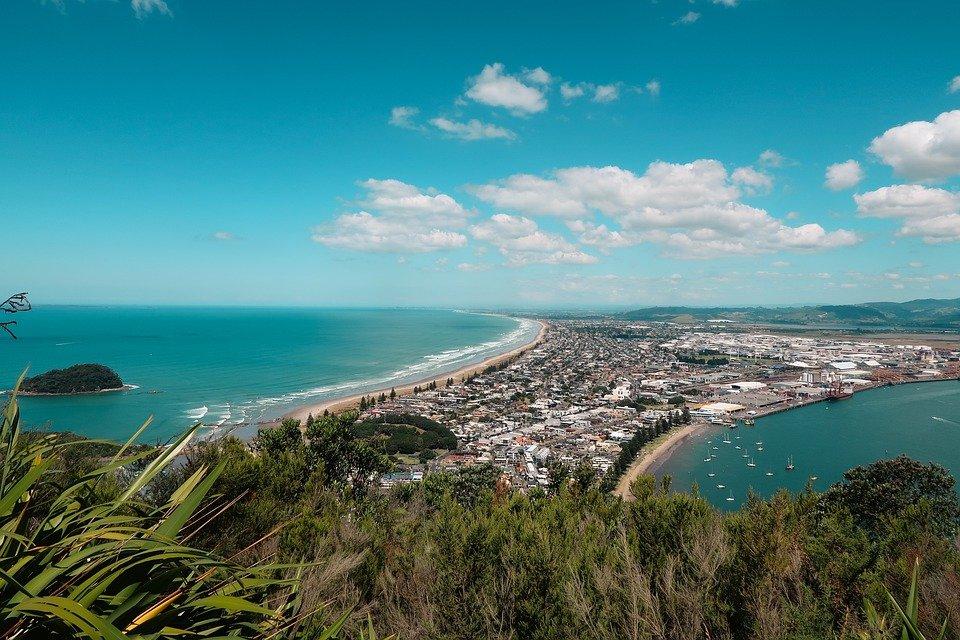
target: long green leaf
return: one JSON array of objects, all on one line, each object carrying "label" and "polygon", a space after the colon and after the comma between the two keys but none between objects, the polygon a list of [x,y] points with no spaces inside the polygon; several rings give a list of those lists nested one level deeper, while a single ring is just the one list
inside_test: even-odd
[{"label": "long green leaf", "polygon": [[261,605],[253,603],[243,598],[234,596],[218,595],[214,595],[203,598],[201,598],[190,603],[191,607],[206,607],[220,609],[233,612],[242,611],[258,614],[269,617],[274,617],[274,611]]}]

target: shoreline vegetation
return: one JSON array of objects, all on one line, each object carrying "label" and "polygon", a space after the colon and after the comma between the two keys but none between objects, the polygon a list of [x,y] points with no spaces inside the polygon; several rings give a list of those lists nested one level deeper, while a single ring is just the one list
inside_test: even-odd
[{"label": "shoreline vegetation", "polygon": [[385,394],[395,393],[397,397],[413,394],[415,388],[429,387],[434,384],[439,387],[444,385],[449,378],[453,378],[458,383],[492,366],[496,367],[509,361],[536,347],[543,339],[549,325],[545,320],[536,319],[541,326],[534,338],[525,344],[515,347],[509,351],[491,356],[478,363],[466,365],[454,371],[434,373],[427,377],[397,386],[379,388],[360,393],[332,398],[320,402],[300,406],[284,414],[280,419],[263,423],[265,425],[277,424],[284,420],[295,419],[305,423],[309,416],[319,417],[326,413],[335,414],[357,408],[363,398]]}]

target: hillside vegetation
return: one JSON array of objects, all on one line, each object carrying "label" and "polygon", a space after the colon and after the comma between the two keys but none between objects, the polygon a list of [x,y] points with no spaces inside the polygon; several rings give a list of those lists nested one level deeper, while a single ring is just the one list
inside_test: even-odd
[{"label": "hillside vegetation", "polygon": [[807,325],[837,325],[869,328],[874,327],[942,329],[960,329],[960,299],[919,299],[902,303],[880,302],[849,305],[828,305],[766,308],[762,307],[654,307],[639,309],[625,313],[623,317],[633,320],[671,321],[686,323],[720,319],[748,323],[794,324]]},{"label": "hillside vegetation", "polygon": [[352,427],[353,432],[357,437],[382,439],[384,450],[389,454],[399,453],[412,454],[433,450],[455,450],[458,442],[452,431],[437,422],[425,417],[409,414],[386,414],[374,419],[367,419],[362,422],[356,422]]},{"label": "hillside vegetation", "polygon": [[900,457],[853,470],[826,492],[779,493],[770,499],[753,497],[734,513],[720,513],[696,492],[671,492],[669,480],[642,476],[630,488],[635,499],[628,503],[604,491],[591,467],[557,472],[545,489],[521,494],[503,483],[493,466],[481,465],[427,475],[423,481],[380,491],[376,479],[391,466],[377,439],[355,436],[356,415],[327,416],[302,429],[295,420],[259,433],[249,445],[231,437],[187,446],[188,433],[164,449],[76,450],[68,464],[54,436],[17,437],[19,412],[9,405],[0,440],[6,454],[0,486],[0,638],[157,638],[217,637],[301,640],[374,637],[370,630],[407,639],[792,640],[881,640],[956,637],[960,626],[960,507],[953,477],[944,469]]}]

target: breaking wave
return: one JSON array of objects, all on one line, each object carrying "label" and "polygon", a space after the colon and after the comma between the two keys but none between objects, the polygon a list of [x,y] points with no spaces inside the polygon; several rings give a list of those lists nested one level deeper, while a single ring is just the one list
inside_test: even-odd
[{"label": "breaking wave", "polygon": [[[412,382],[445,372],[451,372],[497,354],[506,352],[526,342],[525,338],[532,335],[540,324],[536,321],[524,318],[514,318],[518,326],[498,339],[457,349],[447,350],[425,356],[415,363],[401,368],[383,376],[364,379],[348,380],[334,384],[296,391],[277,396],[258,398],[249,402],[232,405],[214,405],[214,411],[221,407],[227,408],[219,414],[219,421],[211,423],[218,427],[227,424],[254,423],[263,420],[268,416],[276,416],[289,409],[312,401],[338,397]],[[188,411],[189,418],[196,420],[206,415],[207,406]]]}]

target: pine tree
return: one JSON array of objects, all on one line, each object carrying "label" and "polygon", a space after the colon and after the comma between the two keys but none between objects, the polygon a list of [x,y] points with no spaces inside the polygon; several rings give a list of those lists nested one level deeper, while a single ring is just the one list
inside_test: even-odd
[{"label": "pine tree", "polygon": [[396,393],[395,388],[391,388],[391,390],[389,396],[391,400],[396,398],[397,394]]}]

